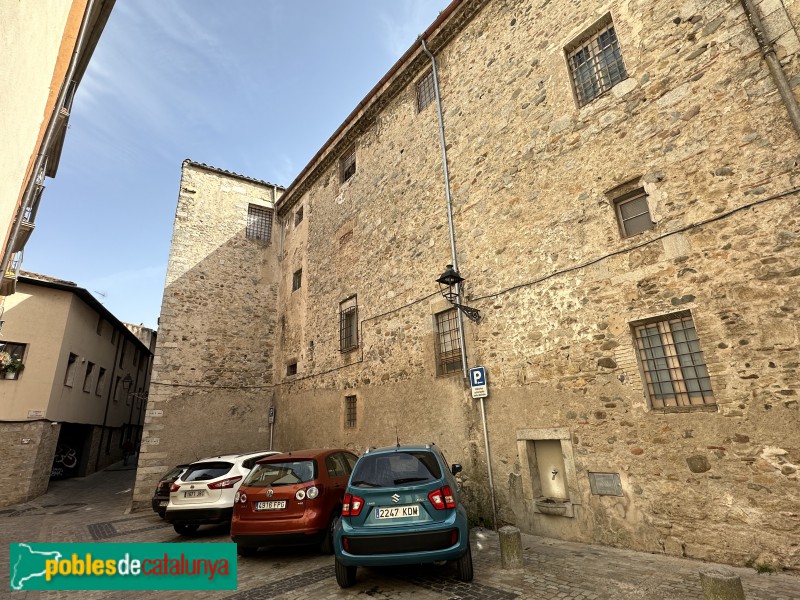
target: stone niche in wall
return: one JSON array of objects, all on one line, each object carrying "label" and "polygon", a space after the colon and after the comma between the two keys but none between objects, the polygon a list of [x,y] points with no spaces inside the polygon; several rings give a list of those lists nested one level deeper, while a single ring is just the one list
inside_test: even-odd
[{"label": "stone niche in wall", "polygon": [[517,443],[524,497],[527,505],[532,512],[550,517],[574,517],[574,506],[580,504],[571,438],[568,428],[555,428],[553,429],[523,429],[517,431]]}]

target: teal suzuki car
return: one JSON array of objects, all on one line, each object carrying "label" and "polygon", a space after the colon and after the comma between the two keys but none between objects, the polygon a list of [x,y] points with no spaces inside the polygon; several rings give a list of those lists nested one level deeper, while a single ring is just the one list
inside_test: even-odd
[{"label": "teal suzuki car", "polygon": [[357,567],[404,565],[449,561],[456,561],[458,580],[468,582],[474,578],[466,510],[458,497],[455,476],[461,469],[459,464],[448,465],[442,453],[434,444],[417,446],[400,446],[369,450],[359,458],[350,477],[343,501],[341,516],[334,531],[335,570],[337,582],[342,589],[355,584]]}]

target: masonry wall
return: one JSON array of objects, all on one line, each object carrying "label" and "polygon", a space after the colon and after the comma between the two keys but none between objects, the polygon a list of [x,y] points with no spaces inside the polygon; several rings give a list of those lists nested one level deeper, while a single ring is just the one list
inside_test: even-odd
[{"label": "masonry wall", "polygon": [[0,422],[0,453],[3,457],[0,478],[0,506],[7,506],[23,502],[41,495],[47,491],[53,458],[61,425],[42,420],[26,422]]},{"label": "masonry wall", "polygon": [[[482,311],[478,325],[465,321],[467,363],[488,368],[490,395],[485,405],[498,518],[535,534],[739,564],[800,567],[798,471],[800,463],[798,382],[798,141],[738,2],[550,2],[465,0],[427,39],[438,59],[460,273],[467,279],[465,303]],[[437,375],[434,316],[449,308],[433,282],[451,259],[436,105],[417,111],[415,85],[430,65],[420,50],[393,74],[278,203],[280,246],[264,250],[249,246],[241,238],[243,197],[264,192],[225,174],[185,164],[162,314],[136,499],[144,504],[159,473],[214,448],[247,449],[266,431],[265,408],[270,393],[277,409],[275,447],[286,450],[328,445],[363,450],[366,446],[435,441],[451,461],[464,464],[462,488],[474,518],[492,523],[481,413],[461,373]],[[632,335],[637,324],[670,316],[691,316],[712,387],[708,403],[660,409],[647,394]],[[608,13],[612,18],[628,77],[581,109],[575,100],[564,50]],[[797,76],[796,4],[764,1],[761,7],[789,78]],[[612,191],[634,180],[644,191],[654,227],[629,238],[621,236]],[[352,301],[358,306],[358,347],[342,351],[339,311]],[[230,356],[259,347],[252,371],[231,368]],[[343,183],[339,160],[355,143],[357,173]],[[261,271],[247,280],[225,271],[258,264]],[[347,420],[346,397],[356,399],[355,422]],[[273,391],[252,392],[251,383]]]},{"label": "masonry wall", "polygon": [[[798,505],[797,301],[798,219],[798,146],[781,101],[738,3],[552,3],[508,2],[491,2],[438,54],[460,269],[467,281],[467,303],[482,310],[482,322],[466,325],[468,362],[488,368],[491,394],[486,403],[499,517],[532,533],[740,564],[798,565],[800,518],[786,507]],[[465,491],[474,511],[486,519],[489,505],[479,411],[460,376],[435,376],[433,315],[444,308],[433,283],[450,257],[435,105],[417,113],[414,83],[424,73],[419,67],[404,90],[369,119],[370,111],[322,157],[319,176],[292,186],[280,209],[288,221],[302,204],[305,223],[287,227],[282,280],[277,439],[283,448],[342,442],[355,449],[400,441],[438,441],[452,462],[466,462]],[[633,323],[674,314],[691,314],[711,377],[714,403],[680,410],[655,410],[646,397],[632,337]],[[610,10],[629,78],[581,109],[576,104],[563,49]],[[535,463],[535,442],[554,440],[562,447],[568,500],[564,516],[548,514],[536,502],[547,483]],[[654,229],[622,239],[608,191],[634,178],[645,189]],[[794,5],[764,4],[773,31],[789,77],[797,72]],[[361,337],[357,352],[339,352],[339,303],[357,294]],[[588,481],[590,472],[619,477],[622,496],[593,494]],[[342,184],[337,157],[356,142],[356,176]],[[355,394],[359,411],[355,429],[344,426],[344,397]],[[291,291],[292,273],[303,266],[303,288]],[[286,376],[285,365],[297,359],[298,375]],[[310,410],[332,419],[308,423]]]},{"label": "masonry wall", "polygon": [[266,449],[269,445],[268,410],[272,396],[272,371],[276,326],[278,236],[274,227],[271,244],[245,238],[249,204],[271,208],[282,190],[265,183],[214,170],[186,161],[183,168],[145,421],[133,505],[147,506],[159,476],[176,464],[215,455]]}]

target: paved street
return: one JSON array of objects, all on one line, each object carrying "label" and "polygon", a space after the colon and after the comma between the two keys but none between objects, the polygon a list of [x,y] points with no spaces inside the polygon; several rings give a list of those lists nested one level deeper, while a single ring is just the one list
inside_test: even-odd
[{"label": "paved street", "polygon": [[[277,598],[312,600],[334,598],[427,599],[505,600],[534,598],[544,600],[598,600],[602,599],[697,600],[703,597],[697,573],[708,563],[595,546],[563,542],[534,536],[523,536],[525,569],[505,572],[501,567],[496,533],[479,529],[472,532],[475,579],[470,585],[458,582],[451,566],[384,569],[359,569],[357,585],[342,591],[335,582],[332,557],[318,554],[315,550],[268,551],[251,558],[239,558],[238,592],[155,592],[174,599],[223,598],[242,600]],[[126,598],[154,596],[153,592],[9,592],[9,542],[77,542],[81,541],[134,542],[229,541],[225,528],[201,530],[199,537],[189,540],[176,535],[171,527],[150,511],[126,514],[134,481],[134,469],[118,467],[81,479],[52,482],[48,493],[32,502],[0,510],[0,561],[3,565],[0,596],[16,598]],[[734,569],[741,576],[747,600],[797,600],[800,596],[800,577],[786,574],[758,574],[752,569]]]}]

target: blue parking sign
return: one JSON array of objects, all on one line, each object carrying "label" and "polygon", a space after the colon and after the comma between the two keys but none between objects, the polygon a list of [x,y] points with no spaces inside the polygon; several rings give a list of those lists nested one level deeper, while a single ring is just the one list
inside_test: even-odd
[{"label": "blue parking sign", "polygon": [[488,388],[486,380],[486,373],[484,367],[475,367],[470,369],[469,373],[470,375],[470,383],[472,390],[472,398],[483,398],[488,396]]}]

